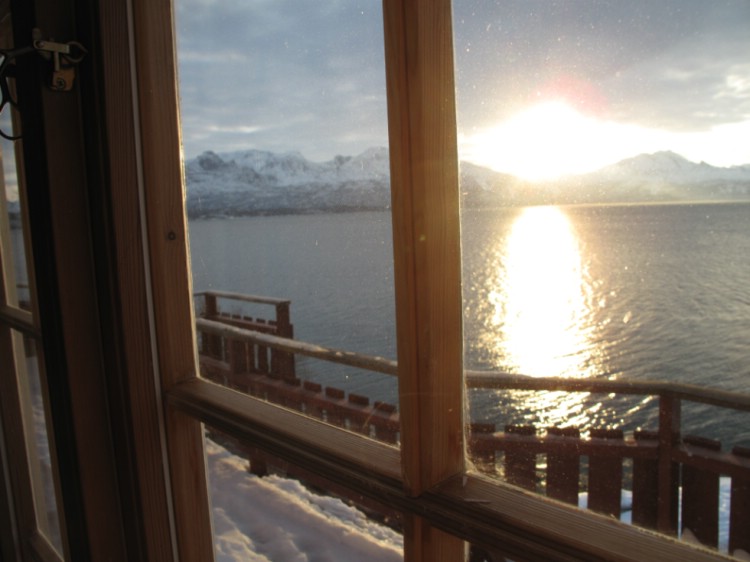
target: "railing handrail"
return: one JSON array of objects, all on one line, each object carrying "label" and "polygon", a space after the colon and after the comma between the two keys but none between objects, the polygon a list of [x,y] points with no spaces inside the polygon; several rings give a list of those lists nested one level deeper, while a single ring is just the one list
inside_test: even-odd
[{"label": "railing handrail", "polygon": [[210,296],[260,304],[277,305],[290,304],[292,300],[272,297],[260,296],[224,291],[209,290],[194,293],[194,297],[206,296]]},{"label": "railing handrail", "polygon": [[397,362],[376,356],[372,356],[330,348],[261,332],[239,328],[217,321],[200,318],[195,320],[197,327],[205,332],[226,337],[232,339],[250,342],[278,350],[363,369],[395,376],[397,372]]},{"label": "railing handrail", "polygon": [[483,388],[525,390],[542,390],[576,392],[607,393],[662,396],[669,395],[683,400],[746,411],[750,411],[750,394],[711,388],[697,385],[657,380],[597,380],[584,378],[538,377],[490,371],[476,371],[466,370],[467,385],[472,388]]},{"label": "railing handrail", "polygon": [[[708,388],[695,385],[665,381],[653,381],[637,380],[631,381],[583,379],[552,377],[537,377],[494,371],[465,370],[468,388],[479,388],[581,392],[662,396],[667,395],[683,400],[750,412],[750,394]],[[380,357],[335,349],[255,331],[229,326],[221,322],[204,319],[196,319],[197,327],[209,333],[263,345],[283,351],[390,375],[397,376],[398,366],[396,361]]]},{"label": "railing handrail", "polygon": [[[632,458],[633,523],[667,533],[676,533],[679,513],[684,524],[705,544],[716,546],[718,520],[714,507],[719,479],[722,475],[747,483],[750,466],[750,454],[740,446],[722,453],[720,441],[681,433],[681,402],[688,401],[750,412],[750,395],[667,381],[629,381],[536,377],[492,371],[466,370],[465,377],[469,388],[624,394],[658,398],[657,431],[638,431],[626,436],[623,430],[592,429],[586,438],[578,428],[569,436],[546,427],[546,434],[539,434],[535,425],[507,425],[498,432],[493,424],[471,424],[468,445],[473,457],[491,474],[495,474],[497,450],[501,451],[506,481],[531,490],[536,489],[537,454],[547,455],[547,495],[576,504],[581,473],[578,466],[582,456],[588,457],[589,508],[618,518],[620,512],[620,489],[623,485],[623,461]],[[252,329],[257,324],[248,318],[220,315],[213,295],[206,295],[208,317],[195,320],[202,339],[201,371],[209,378],[216,377],[223,384],[282,405],[310,413],[317,411],[328,423],[358,430],[394,443],[397,439],[398,413],[396,405],[369,405],[369,398],[351,393],[347,402],[344,390],[315,384],[295,378],[294,369],[274,361],[274,354],[287,356],[293,368],[295,354],[394,376],[398,374],[397,361],[311,344],[285,336]],[[750,516],[732,507],[729,544],[742,535]],[[741,504],[750,492],[740,487],[738,500]],[[680,485],[683,489],[681,509],[677,499]],[[732,504],[736,503],[733,479]],[[372,415],[383,410],[384,416]],[[707,518],[701,512],[708,509]]]}]

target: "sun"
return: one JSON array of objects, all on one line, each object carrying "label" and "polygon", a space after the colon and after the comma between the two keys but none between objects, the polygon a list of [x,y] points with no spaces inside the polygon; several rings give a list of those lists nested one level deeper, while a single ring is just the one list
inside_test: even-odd
[{"label": "sun", "polygon": [[564,101],[553,100],[536,104],[525,109],[506,120],[462,139],[462,157],[468,161],[529,180],[551,180],[565,175],[589,172],[637,153],[642,131],[638,127],[612,123],[579,112]]}]

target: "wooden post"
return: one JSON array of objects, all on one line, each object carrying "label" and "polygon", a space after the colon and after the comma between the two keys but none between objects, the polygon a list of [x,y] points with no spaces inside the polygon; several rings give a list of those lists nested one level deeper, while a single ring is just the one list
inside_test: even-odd
[{"label": "wooden post", "polygon": [[[657,527],[658,492],[658,458],[633,458],[633,487],[632,520],[633,524],[646,528],[653,529]],[[634,436],[636,442],[658,441],[658,433],[647,431],[635,431]]]},{"label": "wooden post", "polygon": [[229,353],[230,375],[232,379],[236,379],[235,375],[247,373],[248,372],[247,343],[240,340],[228,340],[227,345]]},{"label": "wooden post", "polygon": [[488,447],[487,443],[493,441],[496,428],[495,424],[491,423],[475,423],[470,424],[469,438],[468,447],[470,458],[480,472],[491,475],[495,475],[496,471],[496,452],[494,446]]},{"label": "wooden post", "polygon": [[[401,452],[405,489],[408,494],[415,496],[464,471],[464,411],[463,350],[458,165],[451,0],[384,0],[383,5],[392,207],[399,389],[399,408],[401,415]],[[465,558],[463,541],[430,528],[423,519],[406,516],[405,555],[412,562],[460,561]]]},{"label": "wooden post", "polygon": [[323,412],[319,405],[323,389],[320,383],[305,380],[303,383],[303,390],[306,394],[308,398],[305,402],[305,415],[319,419],[323,419]]},{"label": "wooden post", "polygon": [[[221,358],[221,345],[222,347],[221,337],[215,334],[203,334],[202,338],[203,346],[203,353],[208,356],[214,358]],[[217,319],[219,314],[217,299],[215,295],[208,293],[204,293],[204,300],[205,305],[204,316],[209,319]]]},{"label": "wooden post", "polygon": [[[547,454],[547,468],[546,483],[548,496],[573,505],[578,505],[580,466],[580,454],[556,452]],[[561,428],[557,427],[551,427],[547,430],[548,438],[567,442],[580,443],[580,429],[576,427]]]},{"label": "wooden post", "polygon": [[[732,554],[735,550],[740,549],[750,552],[750,534],[747,529],[750,529],[750,477],[741,478],[739,477],[733,477],[731,483],[731,505],[730,520],[729,553]],[[735,446],[732,451],[733,455],[746,459],[750,459],[750,448],[738,446]]]},{"label": "wooden post", "polygon": [[[689,464],[682,464],[682,530],[689,529],[692,534],[704,545],[716,547],[718,543],[719,478],[719,474],[713,471],[703,470]],[[687,436],[682,440],[687,446],[696,448],[696,454],[700,456],[700,449],[716,452],[721,450],[721,442],[714,440],[691,436]]]},{"label": "wooden post", "polygon": [[393,444],[398,443],[399,437],[399,429],[397,425],[392,422],[391,416],[396,412],[396,408],[394,405],[375,400],[374,407],[379,415],[389,416],[388,420],[379,422],[376,426],[375,431],[375,438],[380,441]]},{"label": "wooden post", "polygon": [[[622,457],[616,456],[611,456],[604,454],[589,454],[589,489],[588,509],[601,513],[619,518],[621,509],[621,498],[623,463]],[[596,440],[623,440],[623,431],[619,429],[591,429],[592,442]],[[607,449],[606,442],[600,450],[604,453]]]},{"label": "wooden post", "polygon": [[290,302],[283,302],[275,305],[276,313],[277,335],[284,337],[291,338],[292,336],[291,330],[292,328],[290,320]]},{"label": "wooden post", "polygon": [[[533,491],[536,487],[536,454],[524,449],[512,450],[504,452],[504,467],[506,480],[512,484]],[[529,436],[535,436],[535,427],[528,425],[506,425],[505,432],[511,434]]]},{"label": "wooden post", "polygon": [[[275,304],[276,314],[276,334],[281,337],[289,338],[293,338],[293,329],[290,318],[290,303],[286,301]],[[275,350],[272,350],[271,365],[274,372],[279,372],[284,376],[295,377],[295,359],[292,353]]]},{"label": "wooden post", "polygon": [[668,534],[676,534],[677,522],[679,466],[672,461],[672,449],[680,440],[681,408],[681,401],[670,394],[661,394],[659,405],[659,433],[658,468],[657,529],[661,532]]},{"label": "wooden post", "polygon": [[345,391],[334,387],[325,387],[325,395],[328,400],[329,404],[326,409],[326,422],[337,427],[345,427],[345,419],[340,404],[345,400]]}]

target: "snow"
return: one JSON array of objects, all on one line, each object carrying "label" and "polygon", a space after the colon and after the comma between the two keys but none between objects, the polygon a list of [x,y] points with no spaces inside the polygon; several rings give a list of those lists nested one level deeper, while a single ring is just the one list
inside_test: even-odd
[{"label": "snow", "polygon": [[[383,562],[403,560],[403,536],[392,529],[368,518],[363,512],[337,498],[316,493],[295,480],[272,475],[261,478],[247,471],[248,462],[207,438],[206,451],[216,562],[272,562],[276,561],[303,562],[333,562],[348,560]],[[52,475],[44,414],[35,361],[32,357],[27,363],[30,371],[33,419],[37,448],[37,458],[43,473]],[[728,544],[731,479],[721,476],[719,506],[719,550],[726,553]],[[44,493],[50,524],[55,522],[55,496],[51,478],[46,478]],[[622,513],[620,519],[626,523],[631,524],[632,492],[623,489],[621,499]],[[731,553],[738,559],[750,561],[750,553],[740,550]],[[582,492],[579,496],[579,508],[586,509],[589,495]],[[681,538],[687,542],[697,542],[689,530],[684,530]],[[54,538],[56,529],[51,529]]]},{"label": "snow", "polygon": [[[247,461],[236,456],[207,439],[206,446],[208,462],[217,562],[268,561],[282,560],[295,562],[352,560],[365,561],[403,560],[403,537],[391,529],[368,519],[362,512],[338,499],[313,493],[297,481],[275,476],[260,478],[247,472]],[[720,480],[719,518],[719,550],[726,553],[728,545],[731,479],[723,476]],[[631,524],[632,508],[632,491],[622,490],[620,521]],[[587,509],[588,493],[579,494],[579,508]],[[699,544],[687,528],[682,534],[682,540]],[[740,550],[733,553],[736,558],[750,561],[750,554]]]},{"label": "snow", "polygon": [[359,510],[336,498],[313,493],[297,481],[272,475],[261,478],[247,472],[247,462],[207,439],[206,447],[215,541],[216,562],[266,562],[282,560],[292,562],[357,560],[361,562],[372,561],[395,561],[403,559],[403,543],[401,535],[389,528],[369,519]]},{"label": "snow", "polygon": [[[187,208],[190,218],[299,212],[386,209],[390,203],[390,174],[388,148],[377,147],[354,156],[338,156],[327,162],[311,162],[298,152],[275,153],[258,149],[218,154],[208,151],[186,162]],[[670,151],[636,156],[589,174],[564,178],[558,181],[535,184],[470,163],[461,163],[461,189],[465,204],[478,206],[610,202],[750,200],[750,166],[719,168],[703,163],[693,163]]]}]

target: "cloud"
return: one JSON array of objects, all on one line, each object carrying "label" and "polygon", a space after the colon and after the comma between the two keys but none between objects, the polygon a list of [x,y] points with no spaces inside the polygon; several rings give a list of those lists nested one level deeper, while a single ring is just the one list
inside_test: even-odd
[{"label": "cloud", "polygon": [[[327,159],[337,152],[352,153],[374,145],[386,145],[387,133],[381,8],[373,1],[332,2],[324,4],[281,1],[261,3],[238,2],[214,3],[205,0],[192,0],[178,5],[178,53],[185,148],[188,156],[207,149],[225,150],[238,148],[296,149],[313,159]],[[352,138],[360,139],[356,146],[352,146]]]},{"label": "cloud", "polygon": [[[659,1],[573,0],[565,2],[547,2],[540,0],[511,0],[501,3],[488,3],[470,10],[456,9],[456,43],[461,119],[468,128],[488,118],[501,119],[540,96],[570,96],[571,92],[556,86],[574,83],[580,85],[576,93],[596,97],[595,110],[605,113],[603,117],[654,128],[699,129],[748,119],[748,98],[746,89],[734,90],[727,83],[727,76],[747,76],[746,60],[750,47],[747,25],[750,20],[750,3],[742,1]],[[722,92],[731,92],[733,97],[722,97]]]},{"label": "cloud", "polygon": [[[562,98],[580,111],[607,121],[664,131],[696,133],[750,121],[750,33],[750,2],[743,0],[630,0],[498,0],[477,3],[455,0],[454,20],[459,126],[464,135],[499,122],[540,101]],[[209,149],[218,151],[251,148],[298,150],[311,159],[326,160],[338,153],[355,154],[370,146],[387,145],[385,78],[381,5],[376,0],[337,0],[325,3],[284,0],[180,0],[177,4],[178,53],[185,151],[188,157]]]}]

